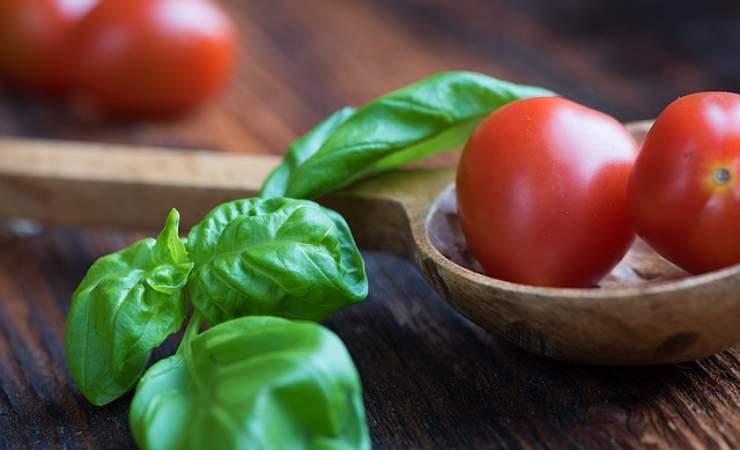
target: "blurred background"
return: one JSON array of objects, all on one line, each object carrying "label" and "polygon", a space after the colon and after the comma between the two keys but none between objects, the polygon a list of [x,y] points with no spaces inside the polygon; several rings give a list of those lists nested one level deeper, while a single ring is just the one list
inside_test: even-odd
[{"label": "blurred background", "polygon": [[540,85],[626,121],[653,117],[671,100],[683,94],[707,89],[738,90],[740,83],[740,3],[732,0],[695,1],[491,0],[224,0],[220,2],[236,22],[240,39],[238,68],[232,82],[215,100],[194,111],[174,119],[112,121],[83,118],[64,101],[33,98],[7,86],[0,87],[0,134],[205,148],[256,153],[283,153],[292,139],[341,106],[361,104],[377,96],[444,69],[468,69],[521,83]]},{"label": "blurred background", "polygon": [[[210,101],[181,115],[155,118],[133,115],[124,119],[99,117],[69,98],[34,96],[0,80],[0,135],[152,145],[278,155],[286,151],[290,142],[343,105],[358,105],[441,70],[468,69],[519,83],[540,85],[625,121],[654,118],[667,103],[681,95],[702,90],[740,90],[740,0],[671,1],[527,0],[219,0],[236,25],[238,62],[233,77]],[[375,448],[453,448],[496,445],[513,448],[688,448],[732,448],[737,439],[737,349],[701,363],[637,370],[585,369],[528,355],[472,326],[441,302],[412,265],[387,255],[365,252],[371,295],[362,307],[341,312],[326,323],[346,341],[365,383],[366,406]],[[144,236],[140,233],[53,227],[6,234],[0,222],[0,448],[132,448],[128,425],[128,397],[102,409],[83,401],[68,376],[63,354],[64,322],[72,293],[94,260]],[[83,4],[96,0],[0,0],[0,56],[10,40],[2,38],[10,10],[32,4]],[[157,359],[172,353],[177,342],[171,340],[155,354]],[[101,4],[140,5],[144,0],[104,0]],[[63,66],[77,68],[76,62],[65,60]]]}]

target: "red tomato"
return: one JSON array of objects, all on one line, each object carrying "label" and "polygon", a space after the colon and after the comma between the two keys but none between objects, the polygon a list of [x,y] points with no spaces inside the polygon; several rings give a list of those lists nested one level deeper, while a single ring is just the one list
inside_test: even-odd
[{"label": "red tomato", "polygon": [[105,0],[92,10],[79,25],[75,48],[77,71],[76,81],[80,96],[106,112],[125,114],[169,114],[192,108],[212,96],[230,77],[234,64],[237,46],[235,29],[231,20],[216,4],[206,0]]},{"label": "red tomato", "polygon": [[513,102],[489,115],[474,133],[464,149],[457,172],[457,199],[463,231],[472,251],[490,276],[524,284],[560,287],[592,287],[615,266],[627,251],[634,237],[627,210],[626,191],[630,172],[636,153],[636,144],[624,127],[612,117],[562,98],[542,97]]},{"label": "red tomato", "polygon": [[690,95],[676,100],[662,112],[649,132],[636,162],[629,186],[629,202],[631,214],[638,234],[664,257],[692,273],[702,273],[740,263],[740,95],[723,92],[708,92]]},{"label": "red tomato", "polygon": [[0,0],[0,72],[3,78],[14,84],[43,93],[59,93],[65,86],[67,79],[68,49],[69,41],[75,25],[86,12],[95,4],[97,0]]}]

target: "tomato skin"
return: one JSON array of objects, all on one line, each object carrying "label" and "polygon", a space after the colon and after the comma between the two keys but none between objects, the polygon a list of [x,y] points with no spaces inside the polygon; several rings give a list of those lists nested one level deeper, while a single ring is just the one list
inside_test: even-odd
[{"label": "tomato skin", "polygon": [[740,95],[724,92],[702,92],[682,97],[670,104],[659,116],[647,136],[636,162],[629,186],[628,195],[631,216],[639,235],[664,257],[691,273],[703,273],[740,263]]},{"label": "tomato skin", "polygon": [[636,153],[636,143],[623,126],[612,117],[562,98],[543,97],[521,100],[507,105],[489,115],[474,133],[463,151],[457,172],[457,199],[462,228],[474,254],[491,277],[524,284],[558,287],[594,287],[623,257],[635,236],[628,216],[626,194],[628,178]]},{"label": "tomato skin", "polygon": [[70,41],[76,25],[86,12],[93,7],[97,0],[1,0],[0,5],[0,72],[2,78],[16,86],[42,94],[59,94],[66,88],[68,80],[67,65]]},{"label": "tomato skin", "polygon": [[177,113],[193,108],[211,97],[230,77],[234,67],[237,45],[235,27],[227,14],[214,3],[206,0],[105,0],[92,10],[79,25],[75,48],[77,72],[75,79],[79,96],[103,112],[126,115],[150,114],[154,115]]}]

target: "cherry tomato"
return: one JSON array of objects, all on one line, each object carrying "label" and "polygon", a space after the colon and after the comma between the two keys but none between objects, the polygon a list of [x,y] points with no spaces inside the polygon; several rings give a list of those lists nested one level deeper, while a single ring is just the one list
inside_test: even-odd
[{"label": "cherry tomato", "polygon": [[661,255],[691,273],[702,273],[740,263],[740,95],[723,92],[707,92],[688,95],[673,102],[662,112],[649,132],[635,164],[628,191],[630,211],[638,234]]},{"label": "cherry tomato", "polygon": [[69,50],[68,45],[75,25],[98,0],[0,0],[0,73],[4,79],[16,85],[42,93],[60,93],[66,85]]},{"label": "cherry tomato", "polygon": [[524,284],[560,287],[588,287],[596,285],[623,257],[635,236],[628,216],[626,194],[629,175],[636,153],[636,145],[632,137],[619,122],[607,115],[562,98],[542,97],[516,101],[501,108],[487,117],[471,137],[462,154],[457,175],[457,199],[462,228],[472,251],[490,276]]},{"label": "cherry tomato", "polygon": [[79,25],[75,46],[77,75],[77,88],[81,97],[103,111],[127,115],[140,114],[168,114],[190,109],[212,96],[230,77],[234,64],[237,46],[235,27],[226,13],[215,4],[206,0],[105,0],[92,10]]}]

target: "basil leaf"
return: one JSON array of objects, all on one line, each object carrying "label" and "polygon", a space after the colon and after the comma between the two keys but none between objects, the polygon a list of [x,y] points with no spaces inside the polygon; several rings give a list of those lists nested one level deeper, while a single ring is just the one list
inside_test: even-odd
[{"label": "basil leaf", "polygon": [[158,239],[144,239],[119,252],[103,257],[94,263],[73,295],[71,308],[67,320],[65,339],[65,354],[73,379],[85,397],[94,404],[101,405],[111,402],[129,390],[141,375],[154,348],[158,347],[166,337],[179,329],[186,315],[186,301],[183,290],[193,265],[178,235],[179,214],[173,209]]},{"label": "basil leaf", "polygon": [[270,175],[265,181],[262,188],[261,196],[266,198],[279,197],[286,192],[291,173],[298,167],[319,150],[329,136],[350,117],[354,114],[355,108],[346,107],[331,115],[303,137],[292,143],[284,160]]},{"label": "basil leaf", "polygon": [[259,450],[284,449],[369,449],[370,445],[358,375],[350,356],[340,339],[322,326],[308,322],[293,322],[279,318],[254,316],[233,320],[216,326],[193,338],[175,355],[152,366],[139,383],[130,409],[130,424],[136,443],[143,449],[172,449],[239,448]]},{"label": "basil leaf", "polygon": [[266,181],[261,194],[266,197],[283,196],[298,198],[312,198],[329,192],[365,177],[463,145],[479,122],[491,112],[508,103],[522,98],[555,95],[549,91],[541,88],[518,85],[471,72],[444,72],[383,96],[352,112],[337,113],[292,146],[284,161]]},{"label": "basil leaf", "polygon": [[192,302],[208,321],[213,324],[246,315],[274,315],[296,319],[319,320],[349,304],[361,301],[366,297],[368,288],[362,259],[344,219],[336,213],[311,201],[282,198],[264,199],[257,198],[230,202],[219,206],[209,213],[203,221],[192,229],[188,237],[188,248],[196,265],[189,283]]}]

